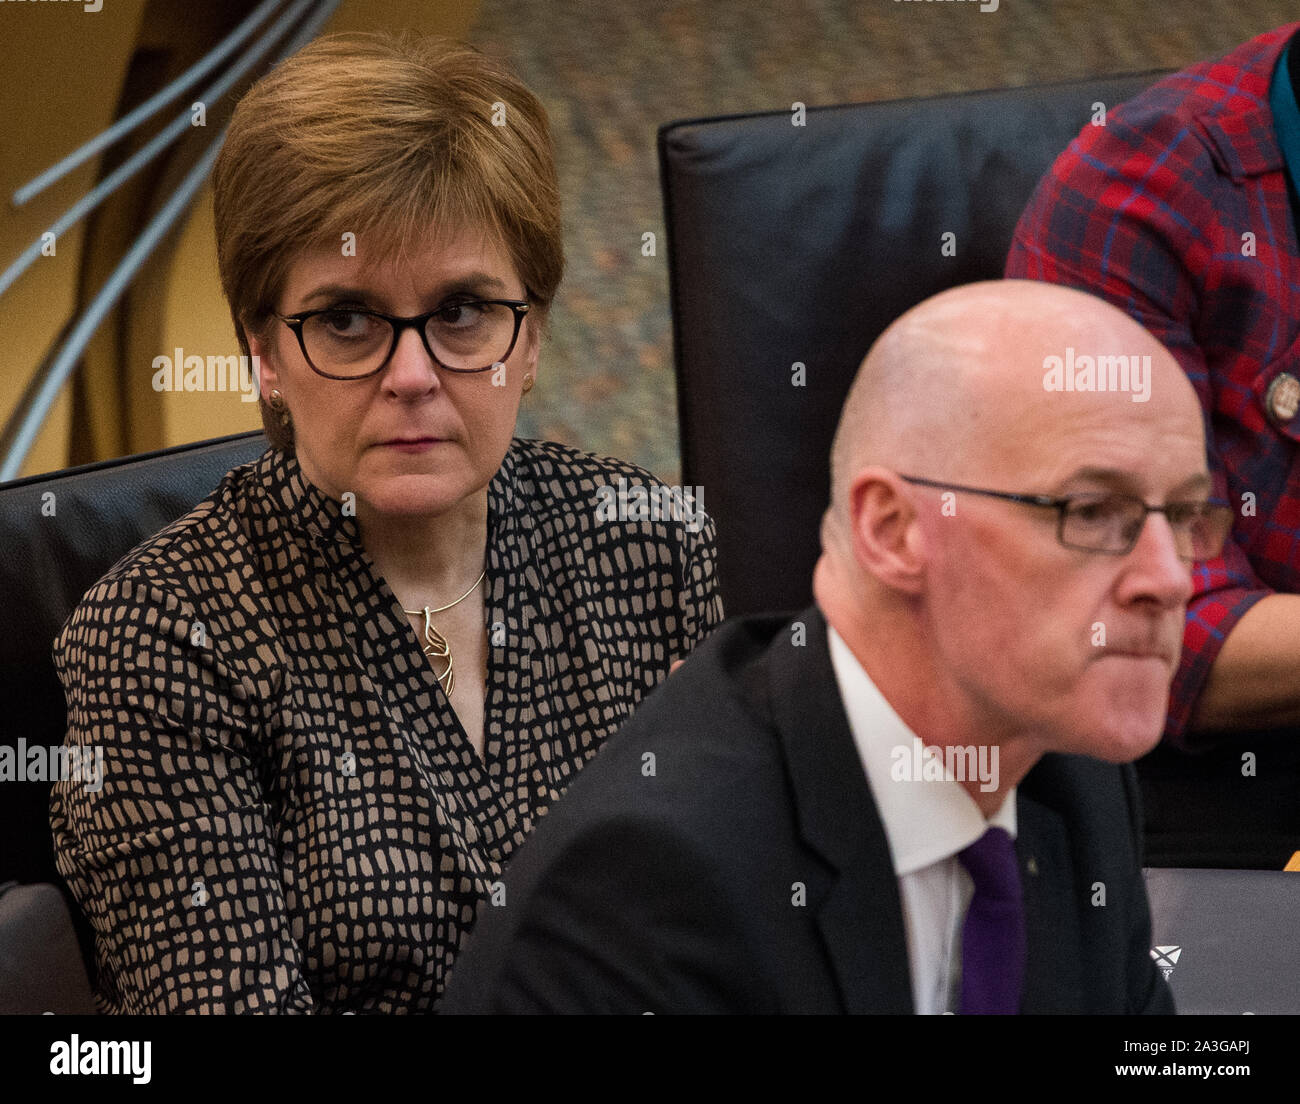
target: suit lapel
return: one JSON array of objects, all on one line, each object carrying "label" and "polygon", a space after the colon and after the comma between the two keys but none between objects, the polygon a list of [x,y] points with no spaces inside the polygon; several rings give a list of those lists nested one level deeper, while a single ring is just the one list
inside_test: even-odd
[{"label": "suit lapel", "polygon": [[1027,954],[1025,988],[1020,1011],[1027,1014],[1083,1012],[1079,998],[1082,988],[1080,951],[1081,943],[1077,898],[1085,887],[1077,887],[1063,822],[1057,813],[1017,790],[1017,849],[1025,903]]},{"label": "suit lapel", "polygon": [[[817,907],[817,920],[847,1013],[911,1013],[914,1009],[901,904],[886,837],[844,711],[829,654],[826,621],[815,605],[778,633],[767,650],[770,709],[785,751],[800,832],[805,842],[833,868],[832,887]],[[805,627],[802,647],[795,642],[796,625]]]}]

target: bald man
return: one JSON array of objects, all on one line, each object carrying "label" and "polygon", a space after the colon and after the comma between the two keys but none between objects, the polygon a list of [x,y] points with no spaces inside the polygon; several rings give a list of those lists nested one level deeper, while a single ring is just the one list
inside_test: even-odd
[{"label": "bald man", "polygon": [[1043,284],[998,282],[953,289],[904,314],[872,347],[853,385],[833,447],[832,496],[814,579],[815,605],[793,618],[751,617],[727,623],[666,682],[592,762],[517,855],[456,966],[445,1011],[736,1012],[1173,1012],[1172,997],[1150,957],[1150,917],[1142,879],[1134,760],[1160,739],[1191,583],[1189,562],[1217,552],[1232,518],[1211,501],[1197,396],[1170,354],[1124,313],[1083,293]]}]

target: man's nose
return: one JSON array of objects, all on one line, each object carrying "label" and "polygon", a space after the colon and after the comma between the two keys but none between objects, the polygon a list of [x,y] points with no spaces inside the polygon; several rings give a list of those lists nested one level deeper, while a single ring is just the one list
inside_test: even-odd
[{"label": "man's nose", "polygon": [[1128,555],[1125,567],[1126,581],[1135,588],[1135,596],[1150,596],[1166,606],[1185,605],[1193,593],[1190,563],[1179,555],[1179,542],[1169,521],[1162,513],[1153,512],[1146,515],[1134,547]]}]

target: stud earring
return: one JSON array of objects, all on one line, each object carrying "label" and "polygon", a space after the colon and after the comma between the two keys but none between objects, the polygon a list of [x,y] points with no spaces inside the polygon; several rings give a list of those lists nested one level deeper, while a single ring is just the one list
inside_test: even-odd
[{"label": "stud earring", "polygon": [[286,404],[282,394],[278,389],[272,389],[269,395],[268,400],[271,407],[279,416],[279,421],[282,427],[287,430],[291,430],[291,418]]}]

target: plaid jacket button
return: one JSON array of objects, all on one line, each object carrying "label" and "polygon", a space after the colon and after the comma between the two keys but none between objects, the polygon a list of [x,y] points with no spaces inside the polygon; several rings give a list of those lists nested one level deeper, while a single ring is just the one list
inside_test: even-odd
[{"label": "plaid jacket button", "polygon": [[1266,394],[1266,405],[1271,416],[1279,423],[1289,423],[1300,410],[1300,380],[1288,373],[1281,373],[1271,383]]}]

